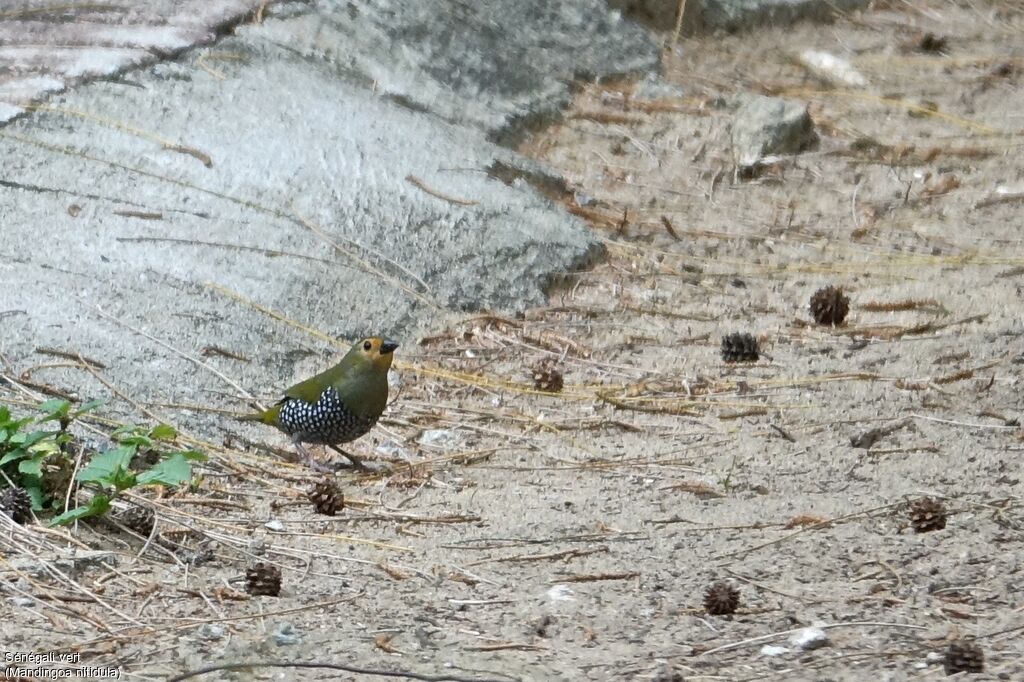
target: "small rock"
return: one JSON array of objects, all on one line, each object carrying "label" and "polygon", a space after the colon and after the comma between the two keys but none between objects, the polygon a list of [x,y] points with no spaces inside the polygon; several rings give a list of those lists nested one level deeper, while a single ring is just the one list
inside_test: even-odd
[{"label": "small rock", "polygon": [[772,645],[765,645],[760,649],[760,653],[765,656],[774,657],[780,656],[790,652],[789,648]]},{"label": "small rock", "polygon": [[555,585],[546,592],[548,598],[553,601],[575,601],[574,591],[566,585]]},{"label": "small rock", "polygon": [[805,50],[799,56],[800,62],[815,75],[833,84],[856,87],[864,87],[868,85],[867,79],[861,74],[846,60],[826,52],[814,50]]},{"label": "small rock", "polygon": [[795,633],[790,637],[789,642],[792,646],[801,651],[810,651],[821,647],[826,646],[830,643],[827,634],[821,628],[813,627],[806,627]]},{"label": "small rock", "polygon": [[196,632],[196,637],[200,639],[211,641],[222,639],[225,635],[226,629],[223,625],[211,623],[208,623],[201,626]]},{"label": "small rock", "polygon": [[286,646],[299,644],[302,639],[302,634],[290,623],[286,622],[279,625],[272,634],[273,641],[278,646]]},{"label": "small rock", "polygon": [[283,532],[285,529],[284,525],[279,519],[273,519],[264,524],[264,527],[272,531],[279,532]]},{"label": "small rock", "polygon": [[804,105],[783,99],[755,96],[747,99],[734,114],[731,131],[733,155],[738,167],[749,168],[770,155],[795,154],[808,149],[817,143],[818,137],[814,130],[813,123]]},{"label": "small rock", "polygon": [[423,432],[419,439],[419,444],[430,447],[443,447],[456,445],[460,439],[459,435],[455,431],[448,429],[431,429]]}]

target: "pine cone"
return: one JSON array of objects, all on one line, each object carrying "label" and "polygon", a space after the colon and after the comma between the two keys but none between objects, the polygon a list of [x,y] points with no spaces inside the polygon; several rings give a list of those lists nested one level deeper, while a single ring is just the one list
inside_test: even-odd
[{"label": "pine cone", "polygon": [[971,639],[961,639],[950,643],[945,653],[944,662],[944,670],[947,676],[961,672],[972,673],[981,673],[984,669],[984,655],[982,649]]},{"label": "pine cone", "polygon": [[10,517],[15,523],[24,524],[31,519],[31,499],[28,493],[25,489],[18,487],[12,487],[4,490],[0,495],[0,513],[3,513]]},{"label": "pine cone", "polygon": [[249,593],[255,596],[279,596],[282,581],[280,568],[269,564],[258,562],[246,570],[246,588]]},{"label": "pine cone", "polygon": [[721,343],[721,354],[724,361],[729,363],[742,362],[756,362],[759,358],[759,352],[757,339],[752,335],[748,333],[732,333],[723,337]]},{"label": "pine cone", "polygon": [[839,289],[831,286],[820,289],[814,293],[810,300],[810,311],[812,316],[817,323],[823,325],[837,326],[843,323],[849,311],[849,298]]},{"label": "pine cone", "polygon": [[712,615],[729,615],[734,613],[739,605],[740,597],[739,590],[723,580],[710,585],[705,594],[704,603],[705,610]]},{"label": "pine cone", "polygon": [[559,392],[563,389],[564,383],[563,375],[555,366],[554,362],[549,360],[545,360],[534,366],[532,373],[535,388],[538,390],[553,393]]},{"label": "pine cone", "polygon": [[934,498],[924,497],[912,502],[909,509],[911,524],[916,533],[921,533],[945,529],[947,517],[944,505]]},{"label": "pine cone", "polygon": [[155,523],[155,515],[153,509],[147,506],[134,505],[117,515],[116,520],[133,531],[144,537],[149,537],[153,530]]},{"label": "pine cone", "polygon": [[317,513],[329,516],[335,516],[338,511],[344,508],[344,498],[342,492],[334,480],[329,477],[315,483],[312,488],[308,491],[307,496]]}]

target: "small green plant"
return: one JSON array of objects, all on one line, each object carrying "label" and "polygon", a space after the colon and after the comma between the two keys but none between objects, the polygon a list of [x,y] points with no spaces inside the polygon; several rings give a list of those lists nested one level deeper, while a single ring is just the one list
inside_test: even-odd
[{"label": "small green plant", "polygon": [[[154,485],[175,486],[188,483],[192,480],[192,462],[206,460],[205,455],[196,451],[168,449],[169,443],[177,438],[176,430],[165,423],[153,427],[123,426],[109,436],[116,446],[103,452],[94,452],[75,477],[79,483],[92,489],[93,495],[87,504],[64,510],[64,498],[71,483],[70,472],[74,466],[73,445],[77,441],[68,428],[75,419],[99,406],[101,401],[91,401],[73,410],[67,400],[50,400],[39,406],[40,415],[14,419],[8,408],[0,405],[0,468],[7,479],[28,492],[34,510],[59,512],[51,521],[51,525],[65,525],[80,519],[104,515],[111,507],[111,502],[124,491],[137,486]],[[132,466],[137,456],[153,464],[141,470]],[[58,429],[32,428],[57,421]],[[52,480],[63,480],[62,485],[54,486]]]},{"label": "small green plant", "polygon": [[[31,498],[33,510],[42,511],[57,491],[52,489],[53,472],[70,471],[74,460],[68,448],[75,438],[67,429],[74,420],[100,406],[102,401],[90,401],[73,410],[69,401],[56,399],[46,401],[38,407],[39,415],[14,419],[8,407],[0,405],[0,467],[5,479],[26,490]],[[50,422],[57,422],[57,429],[38,428]]]},{"label": "small green plant", "polygon": [[734,455],[729,469],[725,472],[724,476],[720,478],[718,482],[725,492],[728,493],[732,491],[735,486],[734,485],[732,479],[737,467],[737,459]]},{"label": "small green plant", "polygon": [[[152,485],[175,486],[188,483],[192,476],[191,465],[192,461],[203,461],[207,458],[201,453],[190,450],[169,452],[157,450],[157,441],[173,441],[177,436],[176,430],[169,425],[160,424],[149,429],[132,426],[120,428],[111,435],[112,440],[118,443],[117,447],[95,455],[76,477],[80,483],[91,485],[97,489],[88,504],[76,507],[57,516],[51,521],[51,525],[64,525],[80,519],[103,515],[110,509],[112,501],[123,491],[137,486]],[[141,447],[150,452],[156,450],[157,462],[147,469],[137,472],[131,466]]]}]

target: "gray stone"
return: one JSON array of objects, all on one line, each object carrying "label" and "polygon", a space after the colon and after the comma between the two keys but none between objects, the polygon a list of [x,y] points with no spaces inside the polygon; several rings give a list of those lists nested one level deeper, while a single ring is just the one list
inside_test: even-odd
[{"label": "gray stone", "polygon": [[570,81],[649,72],[659,65],[658,47],[646,30],[609,9],[603,0],[528,0],[455,3],[439,0],[397,3],[392,0],[368,0],[357,4],[341,0],[323,0],[319,5],[331,11],[307,15],[295,24],[268,22],[265,26],[253,29],[304,57],[325,60],[334,67],[372,84],[375,91],[411,109],[429,111],[451,122],[476,125],[501,142],[511,141],[527,129],[555,118],[570,99]]},{"label": "gray stone", "polygon": [[262,0],[132,0],[104,5],[96,3],[54,3],[47,0],[23,0],[12,10],[4,2],[0,16],[0,124],[25,112],[26,107],[52,93],[62,91],[70,86],[93,78],[114,76],[130,68],[148,64],[196,45],[214,42],[220,29],[237,21],[260,6]]},{"label": "gray stone", "polygon": [[806,627],[792,634],[789,639],[790,645],[801,651],[808,651],[820,648],[830,644],[829,638],[824,630],[819,627]]},{"label": "gray stone", "polygon": [[196,630],[195,637],[201,640],[214,641],[222,639],[226,634],[227,631],[224,625],[213,623],[206,623]]},{"label": "gray stone", "polygon": [[697,20],[704,29],[718,29],[732,31],[767,25],[788,25],[800,20],[829,21],[839,13],[853,10],[867,6],[870,0],[704,0],[697,5],[703,5],[702,10]]},{"label": "gray stone", "polygon": [[813,125],[804,105],[783,99],[758,96],[746,97],[733,116],[731,128],[731,139],[734,159],[737,165],[743,168],[753,166],[768,155],[796,154],[813,146],[818,141]]},{"label": "gray stone", "polygon": [[[243,403],[219,396],[238,385],[266,400],[331,361],[323,342],[256,309],[259,305],[340,340],[377,332],[406,338],[420,328],[440,325],[449,311],[492,309],[508,312],[545,301],[545,286],[600,254],[601,246],[587,226],[536,192],[532,185],[564,186],[562,179],[488,140],[506,139],[531,119],[557,112],[569,95],[568,80],[650,68],[657,58],[649,37],[595,0],[570,3],[530,0],[521,14],[500,1],[449,14],[438,1],[409,4],[360,3],[353,16],[347,4],[323,2],[309,13],[291,5],[288,15],[241,27],[214,48],[198,50],[116,80],[94,82],[56,97],[50,107],[0,128],[0,255],[4,281],[17,284],[0,288],[0,311],[21,311],[5,317],[0,351],[17,363],[28,361],[37,346],[68,348],[106,362],[106,376],[143,402],[205,402],[240,410]],[[242,429],[220,416],[192,413],[172,419],[192,433]],[[54,370],[45,379],[85,397],[97,394],[96,384],[82,372]],[[254,360],[248,363],[215,356],[198,359],[208,346],[232,350]]]},{"label": "gray stone", "polygon": [[288,622],[284,622],[277,625],[274,629],[271,636],[273,641],[276,646],[292,646],[301,643],[302,639],[302,633],[292,624]]},{"label": "gray stone", "polygon": [[[853,10],[867,6],[870,0],[687,0],[682,28],[685,33],[703,32],[719,30],[734,31],[769,25],[786,25],[802,20],[829,21],[838,13]],[[674,30],[680,0],[609,0],[609,4],[620,9],[628,15],[661,30]]]}]

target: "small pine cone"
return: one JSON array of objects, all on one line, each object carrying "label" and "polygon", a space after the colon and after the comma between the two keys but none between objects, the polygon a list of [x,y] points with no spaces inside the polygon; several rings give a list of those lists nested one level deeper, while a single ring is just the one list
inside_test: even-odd
[{"label": "small pine cone", "polygon": [[553,362],[549,361],[542,361],[533,368],[532,376],[535,388],[538,390],[553,393],[559,392],[563,389],[564,383],[563,375],[555,366]]},{"label": "small pine cone", "polygon": [[329,477],[315,483],[312,488],[308,491],[307,496],[317,513],[329,516],[335,516],[338,511],[344,508],[344,499],[343,494],[334,480]]},{"label": "small pine cone", "polygon": [[944,660],[944,670],[947,676],[961,672],[972,673],[981,673],[984,669],[984,655],[982,649],[971,639],[961,639],[950,643],[945,653]]},{"label": "small pine cone", "polygon": [[705,594],[704,603],[705,610],[712,615],[729,615],[734,613],[739,605],[740,597],[739,590],[727,582],[723,581],[719,581],[711,585],[707,590]]},{"label": "small pine cone", "polygon": [[155,523],[155,515],[151,507],[146,506],[134,505],[117,515],[116,519],[120,523],[142,536],[147,537],[152,533]]},{"label": "small pine cone", "polygon": [[924,497],[912,502],[909,509],[911,524],[916,533],[921,533],[945,529],[947,517],[944,505],[934,498]]},{"label": "small pine cone", "polygon": [[246,570],[246,588],[249,593],[255,596],[279,596],[282,580],[280,568],[269,564],[258,562]]},{"label": "small pine cone", "polygon": [[849,311],[849,298],[843,294],[842,290],[832,286],[819,289],[814,293],[810,300],[810,311],[812,316],[817,323],[822,325],[837,326],[843,323]]},{"label": "small pine cone", "polygon": [[757,339],[752,335],[748,333],[732,333],[723,337],[721,343],[721,354],[724,361],[729,363],[742,362],[756,362],[759,358],[759,351]]},{"label": "small pine cone", "polygon": [[4,490],[0,495],[0,513],[3,513],[10,517],[15,523],[24,524],[30,520],[31,516],[31,499],[28,493],[25,489],[18,487],[12,487]]}]

